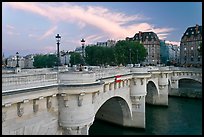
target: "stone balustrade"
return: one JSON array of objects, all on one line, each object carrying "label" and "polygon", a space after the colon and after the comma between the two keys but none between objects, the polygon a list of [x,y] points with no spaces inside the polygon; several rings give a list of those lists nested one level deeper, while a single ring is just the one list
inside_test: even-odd
[{"label": "stone balustrade", "polygon": [[96,79],[107,78],[105,77],[110,77],[118,75],[130,74],[130,69],[125,67],[110,67],[108,68],[103,68],[97,69],[93,69],[93,72],[97,73],[96,74]]},{"label": "stone balustrade", "polygon": [[46,86],[54,84],[57,84],[57,73],[55,72],[51,72],[53,73],[37,74],[16,74],[8,75],[10,74],[4,75],[2,75],[2,93],[7,92],[14,90],[29,88],[42,86]]}]

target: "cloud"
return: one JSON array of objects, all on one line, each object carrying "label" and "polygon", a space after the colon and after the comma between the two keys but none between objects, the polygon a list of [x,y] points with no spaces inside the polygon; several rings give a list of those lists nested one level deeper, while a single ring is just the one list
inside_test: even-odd
[{"label": "cloud", "polygon": [[87,36],[85,40],[87,44],[91,44],[89,43],[95,44],[98,40],[104,38],[102,37],[106,37],[103,35],[89,35],[91,36]]},{"label": "cloud", "polygon": [[169,41],[167,40],[164,42],[170,44],[180,46],[180,42],[174,41]]},{"label": "cloud", "polygon": [[52,53],[56,52],[56,47],[54,46],[43,46],[42,51],[43,52],[47,53],[50,52],[54,52]]},{"label": "cloud", "polygon": [[39,40],[41,40],[47,38],[49,36],[54,34],[54,32],[57,28],[57,26],[53,26],[55,27],[52,27],[48,30],[41,36],[40,35]]},{"label": "cloud", "polygon": [[6,25],[6,28],[10,30],[14,30],[16,28],[14,26],[10,25]]},{"label": "cloud", "polygon": [[77,25],[78,25],[80,29],[82,29],[87,25],[83,22],[79,21]]},{"label": "cloud", "polygon": [[8,24],[3,27],[3,32],[4,32],[9,35],[12,36],[19,36],[20,34],[21,33],[17,32],[16,28],[14,26],[10,25],[8,25]]},{"label": "cloud", "polygon": [[[142,15],[138,14],[132,15],[128,15],[124,13],[120,12],[115,12],[109,9],[99,6],[90,6],[84,7],[76,5],[69,3],[62,3],[58,4],[48,3],[34,3],[28,2],[30,3],[11,2],[13,3],[7,3],[7,6],[9,6],[15,9],[22,10],[27,12],[31,12],[45,17],[54,23],[63,22],[73,22],[79,25],[79,28],[84,28],[86,24],[87,25],[94,27],[100,30],[110,39],[126,39],[124,38],[128,36],[131,37],[139,31],[154,31],[154,32],[159,34],[158,36],[162,38],[163,39],[167,37],[172,30],[173,32],[173,28],[162,28],[156,27],[153,25],[149,23],[146,22],[138,23],[135,22],[145,20],[147,18]],[[44,34],[42,39],[45,38],[53,33],[56,29],[55,27],[49,30]],[[128,24],[131,22],[133,24]]]}]

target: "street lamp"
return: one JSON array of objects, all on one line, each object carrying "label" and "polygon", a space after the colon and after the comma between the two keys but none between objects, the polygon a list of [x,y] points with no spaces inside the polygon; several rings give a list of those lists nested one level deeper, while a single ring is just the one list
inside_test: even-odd
[{"label": "street lamp", "polygon": [[17,52],[16,51],[17,61],[16,67],[19,67],[19,59],[18,61],[19,55],[18,57],[19,53]]},{"label": "street lamp", "polygon": [[85,40],[82,38],[81,42],[82,46],[82,60],[85,65],[84,54],[84,50]]},{"label": "street lamp", "polygon": [[57,66],[61,65],[60,64],[60,59],[59,46],[61,38],[61,37],[58,33],[55,38],[56,38],[57,46]]}]

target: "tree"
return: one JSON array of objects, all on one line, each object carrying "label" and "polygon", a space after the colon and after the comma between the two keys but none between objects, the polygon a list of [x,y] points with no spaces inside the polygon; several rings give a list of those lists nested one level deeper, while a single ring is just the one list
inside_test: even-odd
[{"label": "tree", "polygon": [[126,65],[127,64],[134,63],[132,64],[140,63],[140,62],[145,60],[145,58],[147,55],[147,51],[143,45],[138,42],[134,41],[131,41],[121,40],[117,42],[114,48],[115,59],[117,64],[119,65],[120,64]]},{"label": "tree", "polygon": [[104,65],[109,65],[114,64],[115,60],[114,59],[114,53],[113,48],[109,47],[105,47],[99,46],[93,45],[95,46],[87,46],[85,49],[86,56],[85,57],[86,63],[90,65],[101,65],[99,66],[103,65],[106,66]]},{"label": "tree", "polygon": [[82,55],[81,57],[80,53],[74,52],[70,52],[70,61],[71,65],[82,64]]},{"label": "tree", "polygon": [[34,67],[39,68],[48,68],[46,67],[50,68],[55,66],[57,62],[57,58],[56,55],[37,55],[35,56],[34,57],[34,64],[33,62]]}]

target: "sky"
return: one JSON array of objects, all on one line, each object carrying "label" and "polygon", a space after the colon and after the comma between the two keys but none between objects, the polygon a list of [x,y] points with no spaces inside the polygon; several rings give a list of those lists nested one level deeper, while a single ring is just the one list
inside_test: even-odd
[{"label": "sky", "polygon": [[104,42],[110,39],[113,40],[123,40],[127,37],[132,37],[140,31],[146,32],[151,31],[155,32],[161,40],[165,40],[166,42],[179,45],[182,36],[188,27],[194,26],[197,24],[202,26],[202,2],[2,2],[2,52],[7,57],[14,54],[18,51],[21,56],[32,54],[43,53],[43,54],[56,52],[57,49],[55,35],[60,34],[61,35],[60,50],[70,51],[75,50],[75,48],[81,46],[81,39],[85,38],[85,45],[90,44],[95,44],[98,42]]}]

